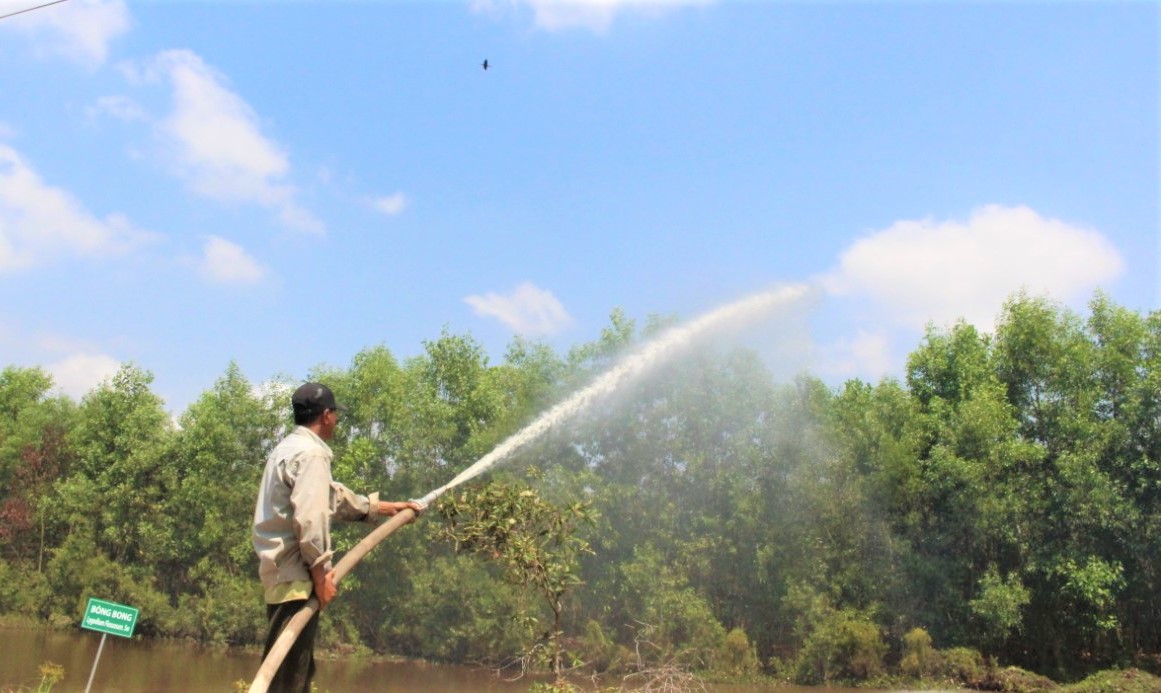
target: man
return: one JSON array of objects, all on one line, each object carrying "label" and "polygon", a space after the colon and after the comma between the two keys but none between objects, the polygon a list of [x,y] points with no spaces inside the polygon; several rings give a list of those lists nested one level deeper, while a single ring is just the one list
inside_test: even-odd
[{"label": "man", "polygon": [[[341,408],[329,388],[319,383],[304,383],[291,397],[296,428],[277,445],[267,460],[256,504],[252,540],[259,559],[259,572],[264,588],[269,623],[264,655],[272,648],[287,621],[305,605],[312,593],[318,598],[320,612],[337,594],[331,562],[333,553],[330,534],[330,519],[373,522],[409,508],[421,513],[422,507],[414,502],[383,502],[375,492],[368,497],[356,494],[331,478],[332,451],[327,443],[333,436]],[[313,652],[318,623],[317,612],[302,631],[271,682],[270,691],[309,691],[315,668]]]}]

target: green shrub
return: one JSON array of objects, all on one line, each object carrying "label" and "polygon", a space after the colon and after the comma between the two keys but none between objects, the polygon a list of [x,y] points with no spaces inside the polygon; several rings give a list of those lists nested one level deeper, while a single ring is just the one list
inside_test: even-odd
[{"label": "green shrub", "polygon": [[984,682],[983,686],[990,690],[997,690],[1014,693],[1043,693],[1056,690],[1060,687],[1055,682],[1048,678],[1032,672],[1014,666],[990,672],[990,680]]},{"label": "green shrub", "polygon": [[1154,693],[1161,690],[1161,678],[1148,673],[1139,669],[1132,668],[1123,670],[1102,671],[1088,677],[1082,681],[1066,686],[1062,690],[1068,693]]},{"label": "green shrub", "polygon": [[205,643],[220,645],[241,645],[261,642],[266,628],[265,610],[262,599],[260,583],[249,576],[231,576],[225,573],[210,574],[205,576],[200,594],[180,594],[168,635],[179,637],[190,637]]},{"label": "green shrub", "polygon": [[865,680],[884,672],[883,659],[887,651],[887,646],[878,627],[864,614],[855,610],[843,609],[831,611],[809,633],[796,659],[793,677],[796,683],[807,685],[825,684],[837,681],[852,681]]},{"label": "green shrub", "polygon": [[979,580],[979,595],[969,602],[975,630],[981,643],[999,646],[1006,638],[1022,629],[1023,611],[1031,600],[1031,592],[1023,584],[1017,574],[1011,574],[1003,578],[993,565]]},{"label": "green shrub", "polygon": [[624,644],[630,640],[637,642],[636,653],[642,664],[673,664],[687,670],[701,670],[709,668],[726,635],[725,629],[717,619],[706,598],[690,585],[685,577],[677,573],[663,555],[651,547],[638,547],[633,559],[621,568],[624,581],[621,587],[622,608],[637,625],[629,626],[633,632],[617,639]]},{"label": "green shrub", "polygon": [[620,650],[615,642],[611,640],[597,621],[589,620],[585,626],[584,633],[576,646],[577,653],[587,667],[596,672],[605,672],[616,668],[620,662]]},{"label": "green shrub", "polygon": [[901,672],[906,676],[914,678],[924,678],[938,674],[941,667],[941,660],[939,652],[933,648],[931,637],[924,628],[914,628],[902,637],[903,645],[900,667]]},{"label": "green shrub", "polygon": [[41,676],[41,679],[36,689],[36,693],[49,693],[54,685],[64,679],[65,670],[62,665],[47,660],[42,662],[38,670]]},{"label": "green shrub", "polygon": [[974,649],[963,647],[957,647],[941,651],[940,656],[942,661],[941,674],[949,679],[963,684],[969,687],[976,687],[988,677],[988,668],[982,655]]},{"label": "green shrub", "polygon": [[52,598],[52,589],[45,574],[15,563],[8,563],[0,558],[0,614],[16,615],[34,620],[46,619],[50,614],[49,604]]},{"label": "green shrub", "polygon": [[16,588],[19,582],[13,578],[14,571],[4,559],[0,558],[0,613],[7,613],[16,610],[15,605],[20,590]]},{"label": "green shrub", "polygon": [[539,605],[512,586],[490,574],[487,566],[471,559],[441,556],[430,561],[427,572],[414,576],[407,597],[391,604],[395,617],[384,622],[376,649],[390,648],[402,654],[441,661],[468,661],[498,664],[528,649],[536,641],[535,621],[529,614]]},{"label": "green shrub", "polygon": [[647,616],[657,623],[661,642],[666,644],[668,652],[693,669],[707,668],[711,663],[712,658],[725,637],[724,627],[717,620],[705,599],[690,588],[668,591],[661,593],[656,610]]},{"label": "green shrub", "polygon": [[735,679],[746,679],[758,674],[760,667],[755,645],[751,643],[745,631],[740,628],[734,628],[725,637],[715,659],[713,670],[717,673]]}]

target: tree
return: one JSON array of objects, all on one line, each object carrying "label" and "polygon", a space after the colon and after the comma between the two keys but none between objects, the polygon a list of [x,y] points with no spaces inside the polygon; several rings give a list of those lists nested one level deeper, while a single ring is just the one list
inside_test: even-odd
[{"label": "tree", "polygon": [[52,380],[45,372],[37,368],[25,369],[10,367],[0,373],[0,554],[20,563],[28,562],[37,573],[42,572],[48,542],[53,539],[48,536],[50,507],[47,494],[53,483],[67,474],[74,454],[66,438],[76,409],[66,397],[49,397]]},{"label": "tree", "polygon": [[158,552],[152,556],[164,591],[174,603],[180,603],[181,622],[174,625],[181,634],[212,642],[250,643],[262,627],[260,610],[254,609],[258,591],[248,519],[252,514],[262,469],[268,454],[287,430],[288,387],[278,383],[264,391],[254,388],[233,362],[215,384],[186,410],[166,455],[176,469],[167,504],[172,514],[166,544],[174,549],[169,554]]},{"label": "tree", "polygon": [[519,587],[536,591],[551,614],[551,622],[529,654],[535,659],[537,652],[543,652],[554,673],[561,679],[564,672],[563,616],[566,594],[581,581],[577,573],[579,555],[591,551],[586,541],[575,534],[579,524],[594,522],[594,515],[588,503],[576,502],[564,507],[557,507],[545,501],[531,488],[521,484],[494,481],[479,488],[465,490],[440,502],[437,509],[447,524],[441,535],[453,544],[457,553],[476,555],[499,563],[506,580]]},{"label": "tree", "polygon": [[160,632],[168,615],[167,600],[157,591],[155,562],[175,556],[173,524],[178,509],[169,506],[179,473],[168,454],[173,428],[160,400],[149,388],[153,375],[127,363],[110,379],[86,395],[78,411],[77,425],[70,431],[69,442],[77,453],[70,476],[56,483],[51,501],[66,538],[54,551],[48,567],[55,594],[51,609],[72,616],[83,594],[101,586],[108,598],[128,600],[150,616],[143,618],[140,627],[143,633]]},{"label": "tree", "polygon": [[160,399],[149,389],[153,375],[127,363],[110,379],[88,394],[82,401],[72,439],[77,452],[76,472],[95,485],[90,496],[68,498],[69,506],[95,519],[100,546],[110,558],[119,562],[148,564],[149,557],[172,550],[166,544],[165,525],[171,521],[164,508],[177,480],[178,472],[165,453],[171,440],[172,425]]}]

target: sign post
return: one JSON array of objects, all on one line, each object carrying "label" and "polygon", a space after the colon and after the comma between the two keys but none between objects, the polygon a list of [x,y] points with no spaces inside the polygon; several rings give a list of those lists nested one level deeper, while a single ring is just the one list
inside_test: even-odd
[{"label": "sign post", "polygon": [[102,636],[86,688],[86,693],[90,691],[107,635],[111,634],[128,638],[132,637],[139,611],[137,608],[89,597],[81,627],[87,629],[101,632]]}]

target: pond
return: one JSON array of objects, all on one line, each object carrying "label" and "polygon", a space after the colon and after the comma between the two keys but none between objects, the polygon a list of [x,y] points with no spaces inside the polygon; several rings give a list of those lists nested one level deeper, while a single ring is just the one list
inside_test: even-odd
[{"label": "pond", "polygon": [[[203,691],[233,691],[236,681],[251,681],[261,662],[258,652],[224,651],[170,642],[159,642],[108,636],[97,666],[92,691],[104,693],[148,693]],[[363,691],[453,693],[467,692],[514,693],[527,691],[532,681],[525,679],[514,681],[498,678],[491,669],[409,662],[391,662],[374,659],[320,659],[315,682],[319,692]],[[63,666],[65,678],[52,689],[57,693],[84,692],[102,635],[88,631],[56,631],[41,629],[1,628],[0,641],[0,691],[35,689],[40,680],[39,667],[46,661]],[[754,686],[708,686],[709,693],[754,693],[771,689]],[[855,689],[778,687],[780,693],[848,693]],[[872,693],[861,688],[857,693]]]}]

